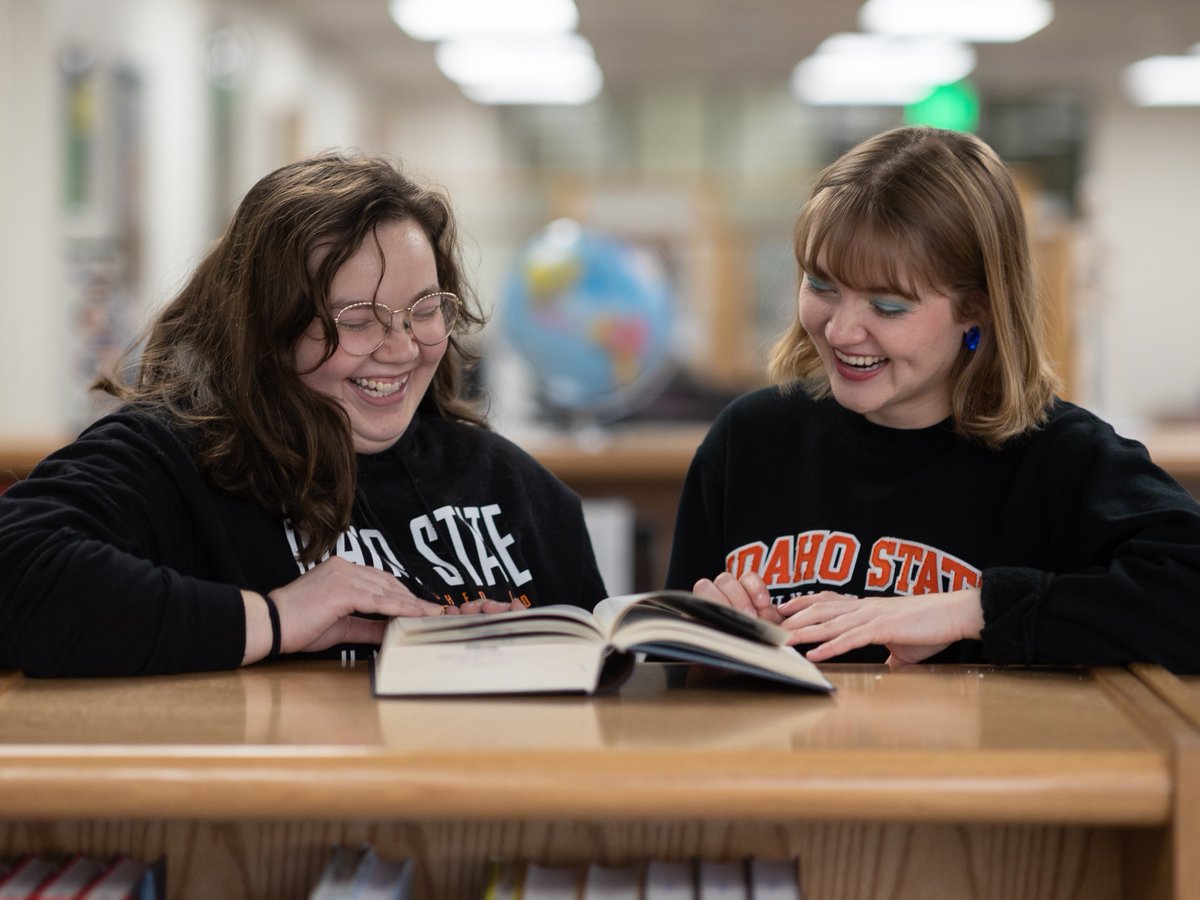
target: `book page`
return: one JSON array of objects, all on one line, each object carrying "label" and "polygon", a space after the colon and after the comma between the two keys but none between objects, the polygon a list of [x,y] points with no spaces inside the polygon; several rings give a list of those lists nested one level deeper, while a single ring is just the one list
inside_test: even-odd
[{"label": "book page", "polygon": [[427,616],[421,617],[396,617],[389,622],[385,643],[411,643],[456,640],[474,640],[483,637],[533,633],[568,635],[601,643],[602,636],[593,623],[593,616],[587,611],[578,607],[563,604],[534,607],[496,614]]},{"label": "book page", "polygon": [[833,691],[833,686],[813,663],[791,647],[760,643],[724,633],[694,621],[664,617],[648,617],[643,619],[628,619],[619,626],[613,644],[622,650],[643,652],[678,660],[711,664],[789,683],[800,684],[824,691]]},{"label": "book page", "polygon": [[610,597],[598,603],[593,612],[598,628],[610,637],[633,618],[682,619],[701,622],[722,632],[741,636],[750,640],[781,646],[786,642],[787,632],[779,626],[747,615],[725,605],[704,599],[684,591],[659,591],[616,597]]},{"label": "book page", "polygon": [[452,695],[557,692],[591,692],[596,686],[606,654],[598,644],[565,637],[520,635],[492,637],[480,640],[452,640],[448,642],[386,645],[376,661],[374,673],[376,695]]},{"label": "book page", "polygon": [[[637,652],[702,663],[825,691],[834,689],[813,664],[784,644],[787,634],[783,629],[683,591],[667,591],[608,598],[598,603],[594,614],[574,606],[555,605],[493,615],[450,615],[415,618],[396,617],[389,622],[375,665],[374,692],[379,696],[586,692],[615,687],[629,672],[630,665],[605,667],[605,660],[632,660]],[[603,632],[616,632],[606,642]]]}]

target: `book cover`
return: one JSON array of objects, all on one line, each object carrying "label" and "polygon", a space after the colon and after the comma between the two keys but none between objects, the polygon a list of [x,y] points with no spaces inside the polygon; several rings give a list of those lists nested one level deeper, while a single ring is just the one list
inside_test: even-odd
[{"label": "book cover", "polygon": [[578,900],[582,879],[582,871],[579,866],[569,865],[550,865],[531,862],[526,863],[521,900]]},{"label": "book cover", "polygon": [[352,900],[408,900],[412,893],[413,865],[411,859],[391,860],[382,859],[373,849],[368,849],[359,864],[353,880]]},{"label": "book cover", "polygon": [[747,861],[747,871],[750,888],[750,900],[803,900],[797,861],[793,859],[772,859],[755,857]]},{"label": "book cover", "polygon": [[695,900],[696,890],[695,865],[690,862],[675,862],[660,860],[652,860],[645,865],[643,900]]},{"label": "book cover", "polygon": [[333,847],[316,884],[309,893],[309,900],[351,900],[355,886],[360,867],[367,858],[371,848],[365,846],[353,846],[338,845]]},{"label": "book cover", "polygon": [[810,690],[829,692],[834,689],[816,666],[786,644],[786,630],[683,591],[661,591],[604,599],[592,613],[569,605],[551,605],[492,616],[451,616],[391,619],[373,670],[373,690],[377,696],[421,696],[520,693],[595,693],[615,687],[629,676],[638,655],[708,665]]},{"label": "book cover", "polygon": [[78,896],[86,900],[139,900],[144,896],[158,896],[150,878],[150,868],[140,861],[131,857],[122,855],[111,860],[101,873]]},{"label": "book cover", "polygon": [[36,896],[40,900],[74,900],[107,868],[109,861],[101,858],[78,855],[67,861],[51,879],[42,886]]},{"label": "book cover", "polygon": [[525,866],[522,862],[507,860],[495,860],[490,863],[488,879],[483,896],[483,900],[521,900],[522,896],[525,873]]},{"label": "book cover", "polygon": [[739,861],[717,861],[705,860],[699,862],[697,875],[699,900],[748,900],[748,878],[743,863]]},{"label": "book cover", "polygon": [[587,867],[583,895],[583,900],[641,900],[641,866],[634,865],[622,866],[608,866],[592,863]]},{"label": "book cover", "polygon": [[6,873],[0,876],[0,898],[24,898],[32,896],[37,888],[53,877],[63,864],[62,859],[31,854],[24,857]]}]

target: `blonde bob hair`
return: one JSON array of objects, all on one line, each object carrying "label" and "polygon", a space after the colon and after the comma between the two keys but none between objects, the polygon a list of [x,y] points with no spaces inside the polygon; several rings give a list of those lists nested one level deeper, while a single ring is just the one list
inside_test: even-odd
[{"label": "blonde bob hair", "polygon": [[[861,143],[819,173],[794,229],[794,248],[800,272],[834,280],[854,290],[915,298],[920,289],[935,290],[953,299],[958,320],[980,322],[981,336],[976,352],[963,349],[953,376],[952,415],[956,433],[994,448],[1041,425],[1059,384],[1045,351],[1044,311],[1035,287],[1026,222],[1011,172],[990,147],[973,135],[924,127],[903,127],[884,132]],[[816,398],[830,394],[830,383],[814,343],[803,327],[797,317],[771,350],[770,373],[778,382],[797,382]]]}]

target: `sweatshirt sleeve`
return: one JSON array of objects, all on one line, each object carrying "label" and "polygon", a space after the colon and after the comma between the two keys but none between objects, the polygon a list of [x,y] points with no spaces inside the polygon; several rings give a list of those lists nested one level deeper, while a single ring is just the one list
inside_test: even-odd
[{"label": "sweatshirt sleeve", "polygon": [[1200,507],[1172,478],[1152,463],[1143,445],[1117,436],[1105,423],[1092,419],[1086,423],[1074,422],[1051,437],[1033,469],[1039,472],[1036,490],[1044,496],[1029,509],[1043,520],[1030,523],[1029,531],[1045,542],[1043,565],[1001,565],[983,570],[984,656],[993,663],[1068,663],[1114,666],[1138,661],[1158,663],[1176,672],[1200,672]]},{"label": "sweatshirt sleeve", "polygon": [[132,675],[232,668],[240,665],[245,639],[244,613],[239,588],[186,575],[196,553],[193,505],[203,486],[186,450],[168,429],[156,422],[128,415],[104,421],[40,464],[29,477],[0,496],[0,667],[20,669],[34,676]]}]

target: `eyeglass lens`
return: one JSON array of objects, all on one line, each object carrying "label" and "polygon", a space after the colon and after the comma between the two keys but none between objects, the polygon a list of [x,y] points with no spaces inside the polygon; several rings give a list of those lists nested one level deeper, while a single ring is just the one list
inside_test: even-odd
[{"label": "eyeglass lens", "polygon": [[436,293],[421,298],[409,309],[393,310],[383,305],[367,302],[351,304],[340,311],[335,320],[339,333],[339,345],[351,355],[367,355],[383,344],[395,322],[395,316],[400,316],[414,340],[424,345],[436,345],[446,340],[458,314],[458,299],[449,293]]}]

